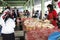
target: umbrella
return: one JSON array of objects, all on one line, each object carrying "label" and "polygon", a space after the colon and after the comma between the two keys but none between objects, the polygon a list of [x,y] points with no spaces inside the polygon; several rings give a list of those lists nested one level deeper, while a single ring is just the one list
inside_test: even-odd
[{"label": "umbrella", "polygon": [[59,40],[60,38],[60,32],[55,32],[51,34],[50,35],[48,38],[48,40]]}]

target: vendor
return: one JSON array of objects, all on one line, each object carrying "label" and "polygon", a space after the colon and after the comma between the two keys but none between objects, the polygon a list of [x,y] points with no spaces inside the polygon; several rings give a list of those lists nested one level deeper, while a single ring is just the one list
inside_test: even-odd
[{"label": "vendor", "polygon": [[48,15],[48,20],[50,20],[52,24],[56,27],[57,27],[57,13],[54,9],[52,4],[50,4],[47,6],[49,14]]}]

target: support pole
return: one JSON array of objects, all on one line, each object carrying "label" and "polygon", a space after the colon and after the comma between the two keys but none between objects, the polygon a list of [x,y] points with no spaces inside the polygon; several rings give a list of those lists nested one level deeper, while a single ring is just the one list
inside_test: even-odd
[{"label": "support pole", "polygon": [[44,0],[41,0],[41,4],[42,16],[42,20],[44,16],[44,6],[45,8],[44,4]]},{"label": "support pole", "polygon": [[33,7],[32,2],[34,0],[30,0],[30,8],[31,14],[30,12],[30,17],[32,17],[32,5]]},{"label": "support pole", "polygon": [[32,2],[32,17],[34,13],[34,0]]},{"label": "support pole", "polygon": [[3,12],[5,9],[4,6],[5,8],[5,3],[3,3]]}]

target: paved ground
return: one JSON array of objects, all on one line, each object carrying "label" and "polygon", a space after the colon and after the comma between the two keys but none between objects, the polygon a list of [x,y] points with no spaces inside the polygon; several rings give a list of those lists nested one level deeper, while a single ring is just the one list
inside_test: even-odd
[{"label": "paved ground", "polygon": [[[23,37],[20,38],[17,37],[24,36],[24,31],[15,31],[15,36],[16,37],[15,40],[20,40],[21,39],[21,40],[23,39]],[[0,37],[0,40],[2,40],[2,37]],[[22,39],[21,38],[22,38]]]},{"label": "paved ground", "polygon": [[[15,40],[21,40],[19,38],[15,38]],[[2,37],[0,37],[0,40],[2,40]]]},{"label": "paved ground", "polygon": [[2,40],[2,37],[0,37],[0,40]]}]

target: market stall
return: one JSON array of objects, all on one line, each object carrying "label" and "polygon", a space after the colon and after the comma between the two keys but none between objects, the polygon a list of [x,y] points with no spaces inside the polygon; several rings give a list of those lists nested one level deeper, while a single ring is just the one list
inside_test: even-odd
[{"label": "market stall", "polygon": [[49,35],[57,31],[60,32],[60,29],[59,29],[55,27],[51,24],[50,25],[50,21],[46,19],[47,20],[39,20],[35,18],[27,18],[24,22],[24,28],[26,29],[24,29],[26,32],[26,38],[25,36],[26,40],[48,40]]}]

